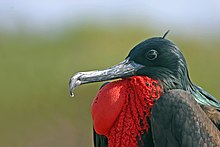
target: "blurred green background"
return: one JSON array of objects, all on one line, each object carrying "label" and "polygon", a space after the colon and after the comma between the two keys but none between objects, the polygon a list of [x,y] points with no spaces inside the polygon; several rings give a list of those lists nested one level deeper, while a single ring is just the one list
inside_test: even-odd
[{"label": "blurred green background", "polygon": [[[220,79],[219,81],[220,70],[219,63],[220,47],[219,30],[216,30],[212,25],[198,26],[188,23],[185,28],[182,22],[179,28],[178,23],[180,21],[173,16],[166,16],[167,19],[171,19],[175,25],[171,25],[166,22],[161,23],[142,14],[140,18],[137,12],[124,22],[123,18],[130,17],[123,13],[133,14],[132,9],[139,10],[137,6],[133,6],[133,3],[125,6],[128,8],[121,12],[117,10],[113,16],[111,7],[122,6],[115,1],[115,4],[109,8],[107,16],[112,15],[108,20],[103,13],[101,20],[98,18],[99,14],[95,13],[92,15],[81,13],[91,5],[94,10],[102,7],[103,5],[108,8],[106,4],[95,1],[93,3],[86,1],[82,3],[71,3],[71,9],[80,6],[84,9],[77,14],[73,12],[76,16],[80,16],[80,19],[73,18],[74,21],[53,21],[47,20],[49,25],[45,27],[44,24],[36,25],[35,21],[44,21],[37,19],[34,21],[21,17],[24,13],[19,13],[18,18],[16,11],[20,12],[21,5],[26,3],[20,3],[13,1],[9,3],[5,1],[0,7],[7,6],[4,10],[0,11],[0,83],[0,147],[63,147],[92,146],[92,122],[90,112],[90,106],[94,97],[102,83],[96,83],[82,86],[75,91],[75,98],[70,98],[68,88],[68,79],[75,73],[79,71],[85,71],[105,68],[120,62],[126,57],[131,48],[141,41],[154,36],[162,36],[165,31],[170,29],[171,31],[167,38],[175,42],[185,55],[192,81],[208,91],[217,98],[220,98]],[[54,8],[43,3],[36,5],[26,5],[36,10],[37,13],[43,10],[38,6],[42,6],[49,11]],[[10,21],[1,16],[13,12]],[[219,18],[219,15],[208,14],[202,9],[209,19],[209,17]],[[43,14],[38,16],[30,15],[32,19],[43,16]],[[65,23],[53,28],[53,25]],[[144,21],[139,21],[143,18],[147,19]],[[148,8],[145,4],[143,9]],[[217,25],[213,19],[213,24]],[[65,1],[62,3],[69,3]]]}]

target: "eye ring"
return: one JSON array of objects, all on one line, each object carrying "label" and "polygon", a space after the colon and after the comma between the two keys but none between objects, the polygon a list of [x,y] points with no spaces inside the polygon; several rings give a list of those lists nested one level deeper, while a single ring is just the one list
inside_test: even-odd
[{"label": "eye ring", "polygon": [[158,56],[158,52],[156,50],[152,49],[153,50],[149,50],[146,54],[146,57],[147,59],[153,61],[151,60],[155,60]]}]

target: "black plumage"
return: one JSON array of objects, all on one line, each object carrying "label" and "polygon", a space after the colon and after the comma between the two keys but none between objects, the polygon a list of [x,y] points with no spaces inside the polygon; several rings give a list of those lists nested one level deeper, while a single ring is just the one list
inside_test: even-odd
[{"label": "black plumage", "polygon": [[158,147],[194,147],[211,146],[220,146],[220,138],[219,131],[206,114],[201,108],[190,93],[179,89],[177,90],[173,90],[169,91],[162,96],[155,104],[152,110],[151,123],[153,134],[154,145]]},{"label": "black plumage", "polygon": [[[200,87],[192,83],[189,76],[185,59],[179,48],[173,43],[163,37],[155,37],[144,41],[134,47],[124,61],[114,66],[104,70],[78,73],[70,79],[70,90],[71,94],[75,87],[83,84],[102,81],[133,76],[135,75],[140,76],[147,76],[159,81],[165,93],[155,104],[151,112],[151,119],[148,121],[152,128],[148,132],[142,135],[142,141],[137,142],[139,146],[153,146],[166,147],[191,146],[193,147],[198,146],[220,146],[220,134],[219,130],[220,122],[220,102]],[[97,134],[94,130],[94,143],[96,147],[104,147],[108,145],[108,140],[105,136]]]}]

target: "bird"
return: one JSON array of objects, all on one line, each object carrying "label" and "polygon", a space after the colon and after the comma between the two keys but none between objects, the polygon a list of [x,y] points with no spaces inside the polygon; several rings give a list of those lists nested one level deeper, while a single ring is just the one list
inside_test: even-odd
[{"label": "bird", "polygon": [[73,92],[75,88],[81,85],[96,82],[108,81],[100,89],[93,102],[91,110],[94,124],[93,133],[94,147],[122,146],[139,147],[145,146],[148,147],[180,147],[185,146],[189,147],[206,146],[220,146],[220,103],[217,99],[200,87],[193,83],[190,79],[187,67],[186,61],[180,49],[171,41],[165,38],[169,31],[168,31],[161,37],[154,37],[144,40],[133,47],[126,58],[118,64],[102,70],[79,72],[70,78],[69,85],[70,95],[74,96]]}]

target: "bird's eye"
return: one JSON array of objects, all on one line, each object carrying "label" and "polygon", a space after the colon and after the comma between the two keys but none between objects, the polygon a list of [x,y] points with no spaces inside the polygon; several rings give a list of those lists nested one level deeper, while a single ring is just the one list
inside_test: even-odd
[{"label": "bird's eye", "polygon": [[159,53],[155,50],[149,50],[146,54],[146,58],[149,60],[155,60],[157,58],[158,54]]}]

